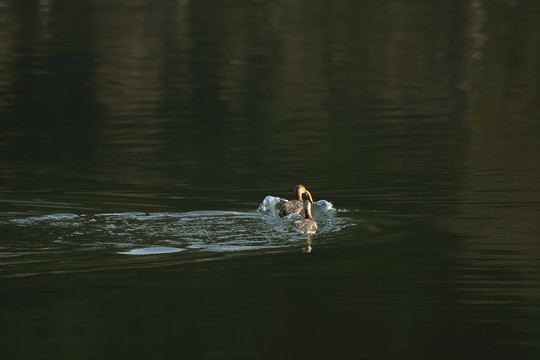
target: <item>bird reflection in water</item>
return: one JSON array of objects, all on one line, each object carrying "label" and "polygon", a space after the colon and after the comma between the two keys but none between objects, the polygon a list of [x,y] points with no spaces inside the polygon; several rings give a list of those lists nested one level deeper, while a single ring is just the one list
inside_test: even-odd
[{"label": "bird reflection in water", "polygon": [[312,251],[312,239],[310,238],[308,238],[305,243],[302,249],[302,252],[305,253],[311,253]]}]

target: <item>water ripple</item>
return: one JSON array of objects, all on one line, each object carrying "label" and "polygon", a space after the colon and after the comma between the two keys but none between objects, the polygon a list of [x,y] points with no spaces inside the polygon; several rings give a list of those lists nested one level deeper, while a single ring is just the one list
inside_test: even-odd
[{"label": "water ripple", "polygon": [[[154,212],[156,213],[130,212],[84,214],[60,213],[28,216],[21,214],[5,214],[0,220],[0,224],[7,235],[7,240],[0,249],[0,260],[5,266],[21,268],[22,263],[36,260],[41,264],[50,264],[65,263],[61,259],[67,252],[72,258],[68,262],[72,263],[88,261],[96,261],[95,256],[128,255],[161,255],[183,253],[192,256],[205,256],[210,253],[244,253],[252,251],[272,251],[297,247],[302,249],[311,244],[313,239],[291,229],[292,223],[301,217],[295,214],[281,219],[278,214],[280,207],[285,200],[279,197],[267,196],[254,212],[226,211]],[[328,201],[320,200],[313,205],[313,215],[319,225],[319,231],[315,238],[338,232],[352,225],[351,219],[344,217]],[[23,237],[26,241],[9,241],[10,237],[17,240]]]}]

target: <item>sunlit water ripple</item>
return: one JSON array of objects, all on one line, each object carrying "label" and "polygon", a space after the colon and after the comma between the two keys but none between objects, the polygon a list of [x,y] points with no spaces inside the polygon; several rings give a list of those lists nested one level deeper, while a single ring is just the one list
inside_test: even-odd
[{"label": "sunlit water ripple", "polygon": [[[34,216],[19,214],[5,214],[0,221],[0,225],[7,230],[7,236],[0,248],[0,264],[4,272],[23,271],[22,263],[42,263],[44,271],[56,270],[59,262],[67,263],[61,254],[69,253],[73,263],[80,262],[80,266],[91,262],[103,265],[110,256],[140,255],[189,254],[197,259],[213,254],[234,253],[239,254],[256,251],[277,251],[293,248],[299,248],[306,252],[310,251],[313,240],[324,242],[325,235],[337,233],[356,224],[346,216],[347,210],[336,210],[330,202],[323,200],[317,201],[313,207],[313,215],[319,225],[318,234],[309,237],[292,229],[291,224],[302,217],[296,214],[283,218],[279,217],[278,212],[285,199],[268,195],[256,210],[249,212],[223,211],[163,212],[150,213],[134,212],[83,214],[59,213]],[[73,254],[84,254],[79,258]]]}]

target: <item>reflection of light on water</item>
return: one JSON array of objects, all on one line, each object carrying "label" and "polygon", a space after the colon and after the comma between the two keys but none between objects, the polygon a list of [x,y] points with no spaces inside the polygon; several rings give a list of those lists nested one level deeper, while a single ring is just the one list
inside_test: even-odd
[{"label": "reflection of light on water", "polygon": [[476,77],[482,70],[481,62],[483,55],[483,49],[488,38],[485,32],[485,24],[487,20],[482,1],[476,0],[471,2],[471,7],[470,11],[471,15],[471,21],[469,31],[469,36],[470,42],[465,60],[466,70],[466,77],[461,84],[461,88],[465,90],[470,95],[475,95],[476,89],[474,88]]},{"label": "reflection of light on water", "polygon": [[306,243],[302,249],[302,252],[305,253],[311,253],[312,249],[312,242],[311,238],[308,238],[306,242]]},{"label": "reflection of light on water", "polygon": [[[292,230],[292,223],[302,217],[296,214],[283,218],[279,218],[279,210],[285,200],[278,197],[267,196],[255,211],[249,212],[225,211],[199,211],[176,213],[161,212],[157,213],[134,212],[89,214],[71,214],[67,213],[25,217],[15,216],[3,222],[32,233],[37,227],[46,234],[46,239],[40,239],[40,245],[46,240],[46,246],[66,247],[82,249],[112,249],[119,254],[136,255],[152,255],[182,252],[230,252],[263,251],[295,247],[303,247],[303,252],[311,252],[313,239]],[[329,201],[319,200],[313,206],[313,215],[319,225],[319,230],[316,236],[337,232],[350,225],[346,218],[340,217]]]},{"label": "reflection of light on water", "polygon": [[151,267],[171,263],[186,263],[222,259],[225,253],[227,258],[290,251],[308,253],[339,240],[357,240],[358,236],[350,237],[350,230],[354,228],[360,236],[373,234],[366,225],[373,223],[386,227],[388,219],[343,216],[357,213],[336,210],[330,202],[321,200],[314,204],[314,216],[319,226],[318,233],[311,235],[303,234],[292,229],[292,223],[302,217],[296,214],[281,218],[278,211],[284,199],[268,196],[256,210],[247,212],[227,211],[157,212],[153,213],[137,212],[82,214],[61,213],[31,216],[27,213],[4,213],[0,220],[4,240],[0,247],[0,259],[4,267],[0,271],[0,277],[27,276],[34,274],[60,273],[74,271],[86,272],[136,266]]},{"label": "reflection of light on water", "polygon": [[119,254],[134,255],[147,255],[166,254],[184,251],[185,249],[180,248],[168,247],[163,247],[155,246],[157,247],[152,247],[133,249],[128,251],[122,252],[118,252]]},{"label": "reflection of light on water", "polygon": [[476,0],[471,3],[471,9],[472,19],[470,31],[470,35],[472,40],[470,56],[471,59],[481,59],[482,55],[482,51],[484,44],[487,40],[487,36],[484,32],[484,25],[486,21],[486,17],[482,2],[478,0]]}]

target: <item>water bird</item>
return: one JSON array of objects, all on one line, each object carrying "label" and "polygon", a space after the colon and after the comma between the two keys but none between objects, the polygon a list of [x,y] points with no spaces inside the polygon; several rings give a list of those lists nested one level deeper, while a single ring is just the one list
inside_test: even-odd
[{"label": "water bird", "polygon": [[313,200],[311,195],[309,191],[302,185],[296,185],[294,190],[295,198],[296,199],[288,201],[283,205],[279,214],[281,218],[282,217],[295,213],[297,213],[304,217],[305,214],[302,195],[305,194],[309,197],[309,201],[313,204]]},{"label": "water bird", "polygon": [[310,200],[305,200],[303,206],[305,214],[305,219],[298,220],[293,223],[293,227],[297,228],[303,233],[314,234],[317,230],[318,226],[311,214],[311,204]]}]

